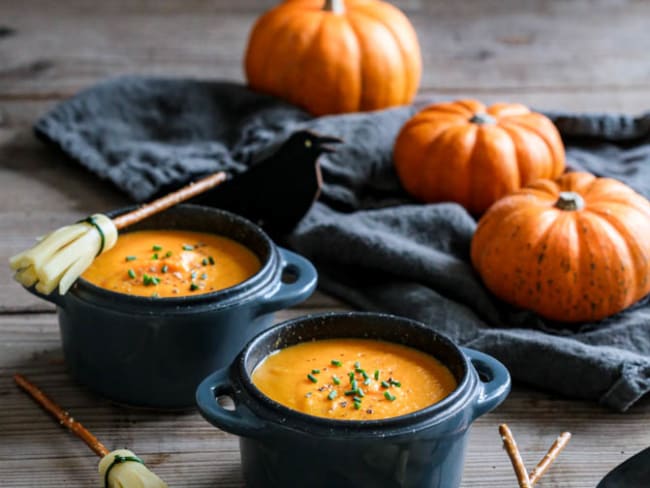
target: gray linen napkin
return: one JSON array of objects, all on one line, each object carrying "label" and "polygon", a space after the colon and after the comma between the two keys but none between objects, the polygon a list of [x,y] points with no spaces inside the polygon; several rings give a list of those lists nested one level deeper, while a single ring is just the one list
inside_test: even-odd
[{"label": "gray linen napkin", "polygon": [[[650,306],[647,298],[620,314],[600,322],[568,326],[548,323],[534,314],[515,309],[494,298],[483,286],[469,263],[469,246],[476,222],[462,207],[451,203],[420,205],[412,201],[402,190],[393,171],[391,155],[393,142],[402,124],[416,111],[411,106],[370,113],[313,118],[293,106],[233,83],[132,77],[121,77],[100,84],[55,107],[36,124],[36,135],[59,146],[72,158],[129,194],[136,201],[142,201],[208,173],[220,170],[241,172],[296,130],[306,128],[345,139],[339,151],[321,158],[324,178],[322,197],[285,242],[314,261],[319,271],[321,288],[360,308],[395,313],[420,320],[461,344],[490,353],[505,363],[516,380],[570,397],[595,401],[622,412],[650,390]],[[551,114],[566,142],[569,167],[619,179],[650,198],[650,116]]]}]

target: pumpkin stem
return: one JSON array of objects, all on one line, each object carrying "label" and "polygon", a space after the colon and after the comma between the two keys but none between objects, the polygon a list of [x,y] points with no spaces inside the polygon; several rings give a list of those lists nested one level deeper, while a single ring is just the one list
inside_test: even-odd
[{"label": "pumpkin stem", "polygon": [[325,3],[323,9],[325,11],[331,12],[335,14],[344,14],[345,10],[344,0],[325,0]]},{"label": "pumpkin stem", "polygon": [[497,122],[495,118],[490,115],[486,113],[475,113],[470,120],[471,123],[474,123],[479,125],[486,124],[494,124]]},{"label": "pumpkin stem", "polygon": [[565,191],[559,193],[559,197],[554,206],[560,209],[567,211],[578,211],[584,209],[585,203],[583,197],[579,194],[575,192],[571,191]]}]

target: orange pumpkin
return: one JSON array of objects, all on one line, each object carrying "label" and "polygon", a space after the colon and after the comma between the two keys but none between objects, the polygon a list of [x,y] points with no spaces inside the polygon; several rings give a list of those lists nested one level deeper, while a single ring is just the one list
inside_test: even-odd
[{"label": "orange pumpkin", "polygon": [[421,111],[405,124],[396,141],[394,148],[394,159],[396,170],[404,188],[417,199],[426,202],[452,201],[460,204],[473,214],[481,214],[498,199],[538,178],[557,178],[564,170],[564,147],[557,129],[549,119],[519,104],[497,104],[487,108],[480,102],[473,100],[460,100],[455,102],[434,104]]},{"label": "orange pumpkin", "polygon": [[415,31],[404,14],[390,4],[376,0],[289,0],[269,11],[258,20],[251,33],[245,60],[245,71],[251,88],[283,98],[306,109],[315,115],[371,110],[410,103],[418,90],[421,73],[421,54]]},{"label": "orange pumpkin", "polygon": [[556,321],[575,322],[598,320],[623,310],[650,292],[650,202],[622,183],[610,178],[599,178],[587,173],[569,173],[556,180],[537,180],[527,187],[500,200],[491,207],[480,220],[471,245],[471,260],[485,284],[496,296],[514,305],[535,311],[542,316]]}]

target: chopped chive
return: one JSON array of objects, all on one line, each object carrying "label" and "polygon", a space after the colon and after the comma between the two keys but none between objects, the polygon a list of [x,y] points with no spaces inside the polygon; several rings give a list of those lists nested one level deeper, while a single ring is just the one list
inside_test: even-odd
[{"label": "chopped chive", "polygon": [[200,276],[200,279],[203,280],[207,279],[208,275],[206,273],[202,273]]},{"label": "chopped chive", "polygon": [[165,263],[165,265],[163,265],[161,269],[162,273],[167,273],[168,271],[168,267]]},{"label": "chopped chive", "polygon": [[160,283],[160,279],[156,277],[151,277],[151,283],[154,285],[158,285]]},{"label": "chopped chive", "polygon": [[129,269],[128,272],[128,276],[133,279],[137,276],[136,275],[133,269]]},{"label": "chopped chive", "polygon": [[360,373],[361,373],[364,379],[366,380],[370,377],[369,376],[366,372],[365,370],[361,369]]},{"label": "chopped chive", "polygon": [[356,403],[361,403],[362,401],[362,397],[356,396],[353,399],[353,401]]},{"label": "chopped chive", "polygon": [[360,388],[356,389],[358,397],[362,397],[361,398],[365,397],[365,395],[364,391]]},{"label": "chopped chive", "polygon": [[196,271],[192,271],[191,274],[190,273],[192,279],[195,279],[197,275]]},{"label": "chopped chive", "polygon": [[194,250],[194,246],[185,244],[182,247],[182,249],[186,251],[190,251]]},{"label": "chopped chive", "polygon": [[390,384],[386,381],[382,381],[381,384],[381,386],[385,388],[389,388],[390,386]]},{"label": "chopped chive", "polygon": [[339,385],[340,384],[340,380],[337,376],[333,375],[335,376],[332,376],[332,380],[335,385]]},{"label": "chopped chive", "polygon": [[362,383],[365,385],[369,385],[371,384],[371,380],[372,379],[368,378]]},{"label": "chopped chive", "polygon": [[145,286],[149,286],[150,285],[152,281],[151,282],[151,277],[145,273],[144,275],[143,273],[143,283]]},{"label": "chopped chive", "polygon": [[210,264],[213,265],[215,264],[215,260],[214,259],[212,256],[209,256],[208,259]]},{"label": "chopped chive", "polygon": [[132,261],[136,259],[136,256],[126,256],[125,259],[125,261],[130,262],[128,261]]},{"label": "chopped chive", "polygon": [[317,383],[318,381],[316,377],[315,377],[311,374],[307,374],[307,378],[313,383]]},{"label": "chopped chive", "polygon": [[344,393],[345,396],[352,396],[356,395],[356,390],[349,390]]},{"label": "chopped chive", "polygon": [[380,375],[380,371],[379,370],[375,370],[374,375],[375,380],[379,380]]},{"label": "chopped chive", "polygon": [[397,398],[388,391],[386,391],[384,392],[384,396],[387,400],[392,401],[393,401]]},{"label": "chopped chive", "polygon": [[167,256],[167,258],[172,256],[172,251],[167,251],[165,255],[166,258]]},{"label": "chopped chive", "polygon": [[358,387],[358,383],[356,379],[353,379],[351,382],[351,388],[352,390],[356,390]]},{"label": "chopped chive", "polygon": [[203,266],[206,266],[208,264],[208,260],[207,258],[203,258],[201,262]]},{"label": "chopped chive", "polygon": [[357,360],[354,364],[354,366],[356,369],[360,368],[360,362],[358,361]]},{"label": "chopped chive", "polygon": [[390,381],[391,385],[392,385],[399,388],[400,386],[401,388],[401,382],[397,381],[391,379]]},{"label": "chopped chive", "polygon": [[320,370],[318,369],[312,369],[311,373],[314,374],[319,374],[320,372]]},{"label": "chopped chive", "polygon": [[338,367],[342,366],[342,362],[338,360],[334,359],[335,360],[331,360],[331,364]]},{"label": "chopped chive", "polygon": [[350,372],[348,375],[351,382],[354,378],[354,372]]},{"label": "chopped chive", "polygon": [[358,410],[361,408],[361,403],[359,402],[354,402],[354,407],[357,411]]},{"label": "chopped chive", "polygon": [[154,260],[157,260],[158,258],[158,253],[154,253],[152,256],[153,261]]},{"label": "chopped chive", "polygon": [[162,246],[158,245],[153,245],[152,248],[153,251],[160,251],[162,250]]},{"label": "chopped chive", "polygon": [[337,396],[338,395],[336,390],[332,390],[328,395],[328,399],[330,400],[334,400]]},{"label": "chopped chive", "polygon": [[191,283],[190,287],[190,291],[195,291],[199,289],[199,286],[194,283]]}]

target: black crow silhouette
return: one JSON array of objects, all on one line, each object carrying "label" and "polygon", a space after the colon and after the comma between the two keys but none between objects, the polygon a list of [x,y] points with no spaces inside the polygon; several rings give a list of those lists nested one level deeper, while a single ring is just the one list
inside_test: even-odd
[{"label": "black crow silhouette", "polygon": [[321,154],[336,151],[330,144],[342,143],[339,138],[320,135],[310,131],[303,130],[294,133],[271,155],[258,162],[245,172],[235,175],[222,184],[192,200],[193,203],[229,210],[250,220],[261,226],[272,236],[281,236],[291,231],[304,216],[319,196],[322,180],[318,159]]}]

